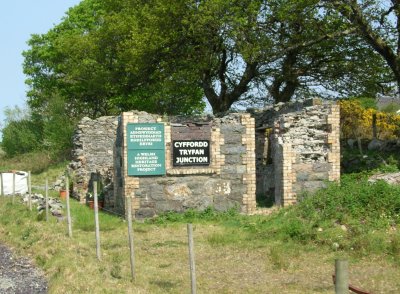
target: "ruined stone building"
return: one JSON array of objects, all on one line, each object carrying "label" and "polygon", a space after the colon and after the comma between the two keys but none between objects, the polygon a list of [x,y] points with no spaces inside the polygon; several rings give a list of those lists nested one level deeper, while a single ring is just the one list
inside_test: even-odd
[{"label": "ruined stone building", "polygon": [[189,208],[204,209],[211,206],[218,210],[227,210],[235,206],[246,214],[262,213],[266,211],[257,207],[257,200],[268,200],[278,206],[294,204],[303,191],[311,191],[323,187],[327,181],[339,180],[340,172],[339,127],[339,107],[335,104],[322,102],[318,100],[310,100],[306,102],[272,106],[266,109],[243,113],[231,113],[219,119],[211,116],[195,117],[169,117],[135,111],[123,113],[116,117],[104,117],[94,120],[85,117],[79,124],[74,136],[73,160],[69,167],[74,182],[72,195],[84,203],[87,192],[92,190],[93,179],[101,182],[100,191],[105,197],[105,209],[124,214],[126,197],[132,197],[135,217],[149,217],[168,211],[181,212]]}]

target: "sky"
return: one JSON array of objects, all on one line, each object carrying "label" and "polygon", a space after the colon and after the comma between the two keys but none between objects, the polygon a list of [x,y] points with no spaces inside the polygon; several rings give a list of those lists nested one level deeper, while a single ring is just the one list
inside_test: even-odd
[{"label": "sky", "polygon": [[27,87],[24,82],[26,77],[23,73],[22,65],[23,61],[22,52],[28,49],[27,42],[30,38],[31,34],[43,34],[60,22],[65,13],[69,8],[78,4],[81,0],[19,0],[7,1],[3,0],[0,12],[0,34],[1,38],[0,53],[0,128],[4,123],[4,110],[6,107],[13,108],[17,106],[23,107],[26,102],[26,95]]}]

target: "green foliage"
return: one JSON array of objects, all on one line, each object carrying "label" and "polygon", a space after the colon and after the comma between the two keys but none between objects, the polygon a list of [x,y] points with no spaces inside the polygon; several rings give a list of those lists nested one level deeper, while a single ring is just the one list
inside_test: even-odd
[{"label": "green foliage", "polygon": [[325,0],[321,2],[326,4],[327,8],[335,10],[340,13],[341,17],[347,20],[352,27],[357,35],[362,38],[364,43],[370,45],[374,50],[376,55],[380,55],[382,61],[386,62],[386,67],[392,72],[386,78],[381,81],[380,85],[384,93],[396,84],[397,88],[396,92],[399,92],[400,80],[399,53],[398,46],[400,39],[399,29],[397,31],[397,25],[400,13],[400,7],[397,2],[387,0],[353,1],[342,0],[334,1]]},{"label": "green foliage", "polygon": [[239,216],[238,208],[232,208],[224,212],[216,211],[213,207],[209,207],[202,211],[192,209],[188,209],[183,213],[171,212],[167,212],[158,216],[157,218],[149,220],[147,222],[160,224],[167,223],[189,223],[205,221],[209,221],[228,220],[235,217]]},{"label": "green foliage", "polygon": [[47,107],[47,112],[45,118],[43,122],[43,149],[47,150],[53,158],[68,158],[70,151],[72,148],[72,136],[75,126],[74,119],[68,116],[67,105],[63,99],[59,96],[55,96],[49,103]]},{"label": "green foliage", "polygon": [[[51,157],[57,160],[69,157],[70,151],[72,147],[72,135],[75,125],[75,120],[69,116],[68,106],[60,95],[53,95],[51,100],[49,100],[44,111],[38,111],[38,109],[31,111],[17,107],[13,109],[6,109],[4,112],[6,116],[5,125],[2,131],[2,149],[8,157],[30,153],[41,153],[42,150]],[[38,163],[39,167],[42,164]]]},{"label": "green foliage", "polygon": [[387,105],[380,110],[383,112],[392,113],[396,113],[400,108],[400,104],[396,103],[391,103]]},{"label": "green foliage", "polygon": [[345,145],[341,150],[341,170],[342,174],[357,173],[370,173],[374,171],[385,173],[392,172],[398,172],[400,169],[400,154],[397,152],[387,152],[372,150],[373,151],[367,150],[367,146],[363,146],[364,153],[361,155],[357,147],[350,148]]},{"label": "green foliage", "polygon": [[[327,188],[310,195],[303,195],[303,200],[297,205],[282,209],[269,216],[244,216],[232,211],[228,212],[217,212],[210,208],[203,212],[198,212],[190,210],[183,214],[173,213],[167,213],[149,222],[158,224],[181,223],[197,223],[201,222],[212,223],[216,222],[224,226],[225,230],[207,235],[207,241],[214,246],[243,246],[247,248],[251,246],[257,247],[270,242],[281,242],[285,244],[291,244],[287,250],[295,249],[299,245],[313,246],[318,245],[324,246],[331,250],[340,250],[352,254],[364,256],[370,254],[386,254],[390,256],[395,256],[399,249],[399,233],[395,230],[400,224],[400,187],[389,185],[381,180],[375,183],[368,183],[366,174],[354,174],[343,176],[340,183],[329,183]],[[288,268],[288,262],[276,247],[270,255],[277,268]]]},{"label": "green foliage", "polygon": [[377,106],[376,99],[371,97],[357,97],[353,98],[350,98],[350,100],[355,100],[359,101],[361,106],[365,109],[373,109],[377,110]]},{"label": "green foliage", "polygon": [[2,130],[2,149],[6,154],[9,157],[25,153],[39,149],[41,147],[42,135],[42,124],[39,118],[35,116],[31,116],[28,110],[24,108],[20,108],[16,106],[14,109],[6,108],[4,112],[5,116],[5,125]]},{"label": "green foliage", "polygon": [[2,147],[6,154],[11,157],[17,155],[29,152],[39,148],[40,146],[40,134],[36,126],[32,124],[32,122],[28,120],[22,120],[24,121],[13,122],[9,123],[3,130]]},{"label": "green foliage", "polygon": [[164,114],[191,114],[204,110],[203,96],[207,98],[215,113],[225,112],[235,103],[257,103],[287,101],[294,97],[315,94],[318,85],[329,90],[320,93],[334,92],[341,95],[375,95],[388,71],[379,57],[355,35],[350,34],[348,24],[337,13],[322,9],[314,0],[256,1],[249,0],[238,2],[216,0],[199,1],[136,0],[132,1],[86,0],[69,10],[63,21],[45,34],[32,36],[28,43],[30,47],[24,54],[24,71],[28,77],[27,83],[30,87],[29,105],[43,112],[55,91],[64,97],[72,115],[76,117],[84,115],[95,117],[135,109]]}]

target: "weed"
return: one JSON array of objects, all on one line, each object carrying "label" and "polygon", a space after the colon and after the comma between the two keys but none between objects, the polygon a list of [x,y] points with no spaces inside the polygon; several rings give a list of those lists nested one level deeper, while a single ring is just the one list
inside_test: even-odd
[{"label": "weed", "polygon": [[240,235],[239,237],[236,231],[236,233],[232,232],[226,233],[228,232],[217,233],[219,232],[215,232],[211,234],[210,234],[206,239],[208,243],[212,246],[221,246],[232,245],[237,244],[240,239]]}]

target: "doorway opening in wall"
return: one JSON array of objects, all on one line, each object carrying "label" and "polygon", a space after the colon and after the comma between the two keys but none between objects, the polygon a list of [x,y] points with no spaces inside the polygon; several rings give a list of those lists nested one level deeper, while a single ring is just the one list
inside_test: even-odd
[{"label": "doorway opening in wall", "polygon": [[274,174],[273,153],[271,143],[271,138],[272,128],[258,128],[256,134],[256,177],[257,181],[256,186],[256,201],[257,207],[264,208],[268,208],[272,207],[275,203],[275,178]]},{"label": "doorway opening in wall", "polygon": [[264,208],[270,208],[274,206],[275,202],[274,196],[262,194],[256,194],[256,201],[257,207]]}]

